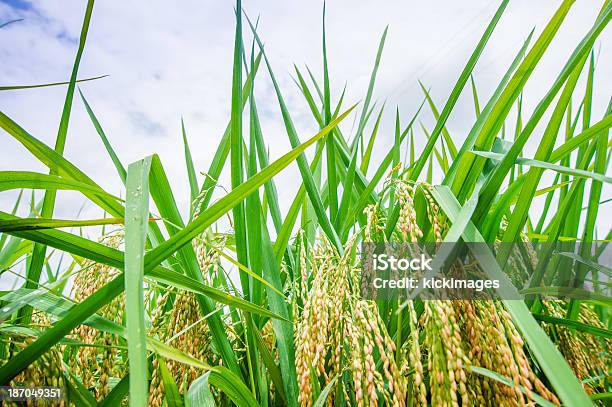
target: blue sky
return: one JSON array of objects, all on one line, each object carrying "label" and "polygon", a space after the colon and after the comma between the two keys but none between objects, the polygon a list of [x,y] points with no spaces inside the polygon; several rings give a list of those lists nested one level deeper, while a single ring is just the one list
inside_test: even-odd
[{"label": "blue sky", "polygon": [[2,0],[2,3],[4,3],[16,10],[27,10],[31,8],[31,4],[29,1],[21,0]]},{"label": "blue sky", "polygon": [[[110,75],[103,79],[82,84],[81,88],[99,118],[109,138],[126,164],[154,152],[160,153],[182,208],[188,208],[188,187],[180,135],[180,117],[184,118],[198,172],[206,170],[229,117],[233,36],[233,5],[226,1],[184,1],[179,8],[161,0],[141,1],[128,0],[119,2],[96,1],[79,77]],[[436,102],[441,105],[447,97],[464,64],[498,5],[494,2],[479,0],[461,2],[442,0],[411,2],[393,0],[383,2],[342,0],[327,3],[328,42],[333,96],[337,99],[347,83],[346,106],[363,99],[381,32],[390,25],[374,97],[380,104],[386,100],[387,109],[374,159],[380,158],[393,138],[393,112],[397,106],[406,122],[423,99],[417,80],[429,87]],[[86,0],[0,1],[0,22],[25,19],[0,30],[0,86],[68,80],[85,8]],[[250,17],[260,17],[259,30],[302,140],[316,133],[316,126],[293,81],[293,64],[310,66],[317,77],[321,75],[321,2],[275,2],[255,0],[244,2],[243,6]],[[533,26],[539,34],[560,1],[512,1],[473,73],[482,100],[486,99]],[[524,105],[528,113],[537,104],[582,36],[588,31],[601,5],[599,1],[583,0],[576,3],[526,88]],[[53,144],[65,94],[64,87],[0,93],[0,109],[41,140]],[[121,194],[121,185],[79,98],[75,98],[65,155],[112,193]],[[265,137],[274,158],[290,149],[267,74],[262,68],[255,89]],[[596,47],[598,58],[593,119],[600,120],[612,91],[612,59],[610,55],[610,28],[601,35]],[[0,136],[0,169],[46,170],[20,146],[5,134]],[[447,125],[456,142],[461,143],[474,119],[470,90],[466,89]],[[91,205],[81,208],[82,201],[77,194],[61,193],[55,216],[64,218],[100,216],[100,212]],[[292,167],[278,177],[280,199],[288,205],[296,190],[297,169]],[[15,197],[7,192],[0,195],[0,210],[9,210]],[[423,124],[431,130],[434,122],[429,112],[422,115]],[[226,187],[230,185],[226,173],[220,183]],[[608,186],[603,193],[612,197]],[[348,132],[352,122],[343,124]]]}]

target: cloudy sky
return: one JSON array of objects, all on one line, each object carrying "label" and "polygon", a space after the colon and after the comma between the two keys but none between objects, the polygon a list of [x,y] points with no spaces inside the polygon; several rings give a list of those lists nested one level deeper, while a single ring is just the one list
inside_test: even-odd
[{"label": "cloudy sky", "polygon": [[[79,77],[110,75],[103,79],[79,85],[125,165],[155,151],[161,156],[182,209],[188,207],[188,188],[180,130],[180,117],[184,117],[197,171],[206,171],[229,117],[234,17],[232,1],[184,0],[180,2],[123,0],[96,2]],[[388,24],[389,31],[374,96],[378,103],[386,100],[388,115],[384,118],[376,157],[380,158],[393,138],[391,113],[397,106],[406,122],[423,99],[417,80],[426,83],[440,108],[498,4],[495,0],[457,0],[399,1],[332,0],[327,3],[328,47],[333,96],[337,99],[347,83],[346,106],[363,99],[380,35]],[[0,0],[0,23],[15,19],[24,19],[0,30],[0,86],[64,81],[69,79],[85,8],[86,0]],[[259,31],[303,141],[317,132],[313,120],[292,79],[294,63],[303,68],[307,63],[316,75],[321,75],[321,1],[279,1],[245,0],[243,6],[250,18],[260,17]],[[538,35],[561,2],[557,0],[512,0],[473,72],[482,101],[486,99],[533,27]],[[568,56],[593,23],[603,1],[579,0],[573,7],[542,62],[527,84],[524,107],[529,113],[554,80]],[[43,142],[54,144],[66,87],[0,92],[0,109]],[[65,155],[109,191],[120,195],[122,187],[79,98],[75,97]],[[273,158],[290,149],[267,73],[261,68],[255,88],[264,132]],[[596,45],[597,63],[593,119],[600,120],[612,91],[612,64],[609,27],[600,37]],[[0,169],[47,171],[6,133],[0,132]],[[447,125],[459,145],[475,119],[470,90],[466,89]],[[60,193],[55,217],[74,218],[84,201],[76,194]],[[296,192],[298,172],[293,166],[277,178],[281,201],[288,203]],[[0,210],[10,210],[15,195],[0,193]],[[100,211],[88,204],[80,216],[100,217]],[[429,112],[422,115],[423,123],[431,129],[434,123]],[[227,173],[220,183],[229,187]],[[351,120],[343,128],[350,129]]]}]

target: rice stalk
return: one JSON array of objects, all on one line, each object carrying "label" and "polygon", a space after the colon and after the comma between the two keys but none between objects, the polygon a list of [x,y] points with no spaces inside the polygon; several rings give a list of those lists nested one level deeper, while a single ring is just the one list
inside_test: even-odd
[{"label": "rice stalk", "polygon": [[[123,377],[127,370],[121,361],[118,349],[120,342],[116,336],[86,325],[81,325],[71,333],[75,340],[91,345],[103,345],[102,347],[90,346],[77,347],[69,360],[70,367],[72,371],[86,388],[91,388],[97,400],[101,400],[109,394],[109,378],[114,377]],[[86,261],[73,280],[72,292],[73,298],[77,301],[82,301],[116,277],[121,271],[106,265],[90,261]],[[125,300],[125,295],[120,295],[114,299],[106,306],[99,310],[99,315],[111,321],[121,324]],[[101,238],[100,242],[112,248],[120,248],[123,244],[123,231],[117,231]]]}]

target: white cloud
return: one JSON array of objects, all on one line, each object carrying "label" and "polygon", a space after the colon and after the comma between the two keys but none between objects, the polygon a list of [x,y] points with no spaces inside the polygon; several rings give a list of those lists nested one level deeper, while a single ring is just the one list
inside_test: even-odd
[{"label": "white cloud", "polygon": [[[108,78],[80,85],[125,165],[152,152],[160,153],[181,207],[188,208],[188,189],[180,131],[180,116],[184,116],[197,169],[206,171],[229,118],[234,18],[232,2],[204,1],[184,1],[179,4],[157,1],[96,2],[79,77],[109,74]],[[444,101],[497,5],[485,0],[467,2],[433,1],[415,3],[396,0],[383,2],[342,0],[327,3],[328,44],[333,93],[337,99],[346,81],[348,85],[345,107],[363,98],[379,38],[387,23],[390,27],[375,92],[375,99],[387,99],[388,112],[381,130],[378,158],[386,151],[381,144],[392,140],[392,113],[398,105],[406,122],[423,97],[416,81],[420,79],[430,88],[437,103]],[[69,77],[84,12],[85,1],[49,0],[32,2],[30,10],[14,9],[6,3],[0,3],[0,21],[22,17],[26,20],[0,30],[0,74],[3,84],[26,84],[65,80]],[[244,8],[252,20],[260,16],[259,30],[303,141],[317,130],[305,103],[292,80],[294,62],[301,68],[307,63],[319,77],[321,70],[321,2],[273,2],[260,0],[245,2]],[[512,1],[474,71],[482,102],[490,93],[533,26],[538,35],[560,2]],[[600,6],[598,1],[584,0],[574,6],[526,88],[525,109],[531,111],[557,75],[572,50],[594,21]],[[54,143],[65,93],[65,87],[0,93],[0,109],[45,143]],[[65,155],[103,186],[118,194],[122,187],[79,98],[75,97]],[[273,158],[290,149],[265,68],[262,63],[256,89],[263,128]],[[2,151],[1,169],[44,169],[20,146],[5,134],[0,139]],[[601,57],[598,62],[593,120],[599,119],[607,105],[611,87],[612,59]],[[469,90],[462,97],[449,122],[448,129],[460,143],[474,118]],[[294,166],[277,178],[281,200],[288,205],[297,188],[298,171]],[[61,193],[56,208],[56,217],[73,218],[82,203],[72,195]],[[10,210],[13,194],[0,194],[0,210]],[[597,41],[605,56],[611,33],[607,29]],[[90,205],[82,216],[100,216]],[[432,127],[431,115],[423,114],[423,121]],[[251,38],[245,21],[245,37]],[[230,185],[226,176],[221,183]]]}]

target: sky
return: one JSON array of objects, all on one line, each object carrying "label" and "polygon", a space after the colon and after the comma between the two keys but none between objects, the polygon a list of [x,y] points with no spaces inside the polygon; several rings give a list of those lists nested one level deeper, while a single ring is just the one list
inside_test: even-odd
[{"label": "sky", "polygon": [[[79,85],[124,165],[153,153],[159,153],[182,211],[188,212],[189,194],[180,127],[183,116],[197,172],[206,171],[230,116],[232,61],[234,34],[234,4],[229,1],[182,1],[178,5],[159,0],[96,1],[78,77],[109,76]],[[440,109],[499,3],[486,0],[452,1],[448,0],[404,1],[333,0],[327,3],[327,31],[332,97],[337,101],[346,83],[345,107],[363,100],[381,34],[387,25],[389,29],[374,94],[378,106],[387,103],[373,160],[382,159],[393,139],[393,114],[397,107],[405,125],[424,97],[417,80],[424,82]],[[86,0],[0,0],[0,23],[16,19],[23,20],[0,29],[0,86],[36,84],[69,80],[85,8]],[[259,19],[259,31],[302,142],[316,133],[317,127],[293,79],[295,63],[303,71],[306,63],[322,81],[321,28],[322,2],[245,0],[242,7],[251,19]],[[512,0],[474,70],[474,79],[483,105],[532,28],[538,35],[561,2],[546,0]],[[576,45],[591,27],[603,1],[579,0],[572,8],[548,51],[528,82],[524,97],[524,110],[529,114],[554,80]],[[53,146],[67,87],[61,87],[0,92],[0,109],[41,141]],[[70,121],[65,156],[111,193],[122,195],[122,184],[77,94]],[[262,64],[254,89],[264,132],[272,160],[291,150],[268,74]],[[595,49],[597,60],[593,114],[593,121],[601,120],[612,91],[611,31],[608,27],[599,37]],[[0,170],[48,171],[19,144],[0,129]],[[459,146],[475,120],[470,87],[466,88],[446,126]],[[59,192],[55,218],[100,218],[101,211],[75,193]],[[297,166],[293,165],[275,178],[284,214],[299,186]],[[606,234],[609,228],[610,204],[603,205],[598,230]],[[0,210],[11,211],[16,194],[4,191],[0,196]],[[426,108],[420,118],[430,131],[436,123]],[[525,155],[532,156],[542,129],[537,129]],[[220,180],[219,194],[230,187],[228,172]],[[418,132],[417,151],[424,145],[425,136]],[[350,117],[342,126],[348,133],[354,120]],[[245,40],[248,45],[252,38],[245,23]],[[609,186],[604,186],[604,198],[612,197]]]}]

